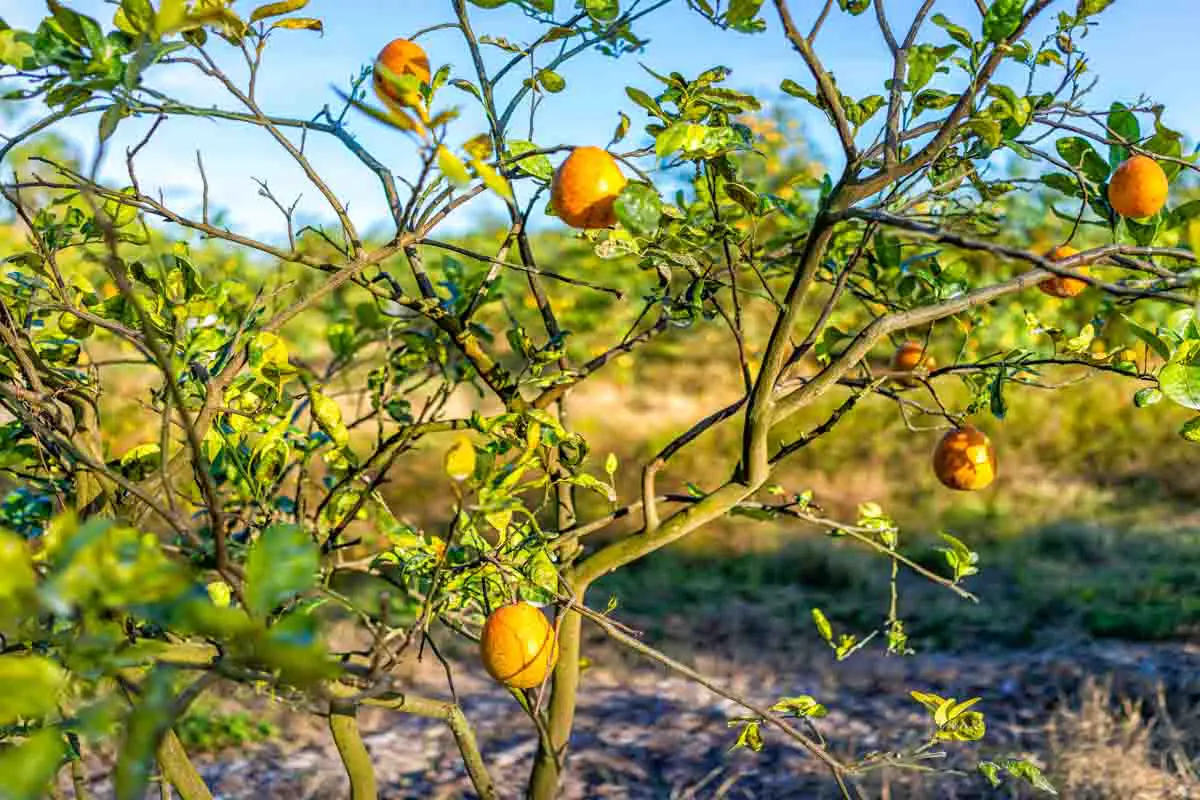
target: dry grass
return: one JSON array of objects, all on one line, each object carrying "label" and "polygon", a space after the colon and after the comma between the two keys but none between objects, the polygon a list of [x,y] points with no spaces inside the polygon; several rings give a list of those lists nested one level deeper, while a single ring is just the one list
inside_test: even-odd
[{"label": "dry grass", "polygon": [[1141,701],[1115,698],[1112,685],[1091,679],[1084,687],[1077,707],[1059,709],[1049,723],[1048,742],[1053,780],[1062,795],[1073,800],[1159,800],[1200,797],[1200,780],[1197,776],[1200,759],[1196,746],[1200,743],[1200,706],[1190,710],[1188,723],[1179,726],[1168,712],[1165,698],[1160,697],[1152,711]]}]

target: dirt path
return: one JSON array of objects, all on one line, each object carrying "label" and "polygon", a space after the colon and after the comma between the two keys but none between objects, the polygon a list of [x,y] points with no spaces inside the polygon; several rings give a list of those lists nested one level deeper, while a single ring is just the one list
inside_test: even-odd
[{"label": "dirt path", "polygon": [[[1148,646],[1108,643],[1070,646],[1057,651],[1019,652],[988,656],[922,656],[900,659],[863,654],[834,669],[823,654],[785,674],[752,664],[699,664],[737,691],[765,704],[788,694],[811,693],[831,709],[820,729],[840,755],[898,748],[918,740],[925,728],[925,714],[907,695],[911,687],[962,698],[979,695],[988,720],[988,753],[1028,753],[1046,763],[1046,722],[1063,703],[1074,704],[1089,677],[1113,682],[1115,696],[1152,699],[1161,684],[1185,742],[1200,743],[1200,645]],[[698,686],[643,665],[607,664],[585,673],[588,689],[581,699],[566,798],[834,798],[824,776],[803,753],[769,732],[763,752],[727,752],[737,733],[725,724],[739,709]],[[218,796],[228,798],[345,798],[349,793],[335,753],[323,730],[286,724],[288,742],[201,760],[202,772]],[[375,759],[382,798],[471,797],[449,731],[439,723],[383,712],[363,715],[367,744]],[[482,675],[465,666],[459,676],[457,690],[503,798],[516,798],[529,770],[535,744],[531,726],[512,701]],[[890,798],[965,798],[1007,796],[987,792],[975,775],[924,784],[893,774],[886,778]],[[1190,789],[1177,787],[1139,796],[1191,798]],[[872,778],[862,784],[865,797],[881,797],[881,779]],[[952,757],[950,764],[964,765],[962,757]],[[432,670],[419,684],[436,678]]]}]

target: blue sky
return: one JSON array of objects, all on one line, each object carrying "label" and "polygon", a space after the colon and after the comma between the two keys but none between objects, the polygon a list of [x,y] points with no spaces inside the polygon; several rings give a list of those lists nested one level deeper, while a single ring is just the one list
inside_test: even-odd
[{"label": "blue sky", "polygon": [[[607,143],[622,108],[633,117],[635,136],[645,118],[625,97],[624,86],[633,85],[655,92],[655,83],[637,64],[691,75],[720,63],[733,69],[729,84],[790,105],[804,122],[804,132],[816,152],[836,152],[836,141],[821,120],[801,102],[782,96],[777,86],[787,76],[809,86],[802,62],[783,40],[772,13],[764,12],[770,23],[767,33],[752,36],[720,32],[678,0],[640,23],[638,34],[651,40],[646,52],[614,60],[593,52],[574,59],[562,70],[569,90],[547,98],[540,109],[535,136],[538,145]],[[171,119],[139,158],[139,176],[145,185],[161,186],[169,199],[185,209],[197,208],[200,178],[195,166],[195,150],[201,150],[211,186],[211,202],[228,210],[231,228],[276,240],[283,234],[277,210],[258,193],[252,177],[261,178],[286,202],[300,196],[299,212],[310,220],[329,218],[319,196],[292,161],[260,130],[199,120]],[[304,13],[325,20],[325,34],[279,31],[268,50],[258,90],[268,113],[309,118],[326,103],[337,104],[332,86],[343,86],[389,40],[451,18],[450,0],[312,0]],[[1168,106],[1167,122],[1194,141],[1200,136],[1200,89],[1190,57],[1200,16],[1198,0],[1117,0],[1084,42],[1100,81],[1092,100],[1098,106],[1147,94]],[[881,93],[891,65],[872,14],[854,18],[834,12],[818,40],[818,51],[847,95]],[[308,152],[364,230],[386,219],[386,208],[374,178],[336,143],[309,137]],[[151,85],[201,105],[234,106],[217,85],[194,70],[170,66],[151,73]],[[412,172],[414,146],[404,137],[358,114],[352,125],[360,140],[401,175]],[[515,41],[531,39],[535,28],[518,10],[484,10],[471,6],[476,32],[503,35]],[[455,73],[471,79],[471,65],[457,31],[444,30],[421,39],[435,65],[452,64]],[[121,184],[124,147],[144,134],[148,121],[130,120],[120,128],[104,175]],[[38,0],[0,0],[0,14],[12,27],[32,27],[46,11]],[[935,9],[977,32],[980,18],[972,0],[940,0]],[[95,119],[64,128],[86,153],[94,151]],[[910,20],[918,0],[889,0],[887,7],[895,28]],[[100,0],[72,0],[70,7],[108,21],[114,7]],[[468,227],[496,208],[485,204],[469,208],[452,221],[456,227]],[[454,132],[462,139],[485,129],[478,113],[466,113]],[[792,0],[793,14],[807,28],[816,2]],[[472,102],[457,90],[445,89],[441,102]],[[506,54],[488,47],[492,65],[502,63]],[[520,77],[512,77],[497,92],[505,98]],[[258,2],[235,3],[246,15]],[[1058,0],[1057,8],[1073,8],[1076,0]],[[573,1],[557,0],[564,9]]]}]

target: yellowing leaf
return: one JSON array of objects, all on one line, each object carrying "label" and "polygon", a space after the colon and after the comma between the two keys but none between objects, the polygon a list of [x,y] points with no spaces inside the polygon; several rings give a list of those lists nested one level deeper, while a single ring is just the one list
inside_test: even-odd
[{"label": "yellowing leaf", "polygon": [[485,515],[486,521],[503,537],[506,533],[512,518],[512,510],[505,510],[503,511],[489,513]]},{"label": "yellowing leaf", "polygon": [[9,654],[0,657],[0,725],[9,725],[23,718],[40,718],[56,712],[59,695],[66,686],[67,675],[56,662],[42,656]]},{"label": "yellowing leaf", "polygon": [[461,482],[470,477],[474,472],[476,460],[475,450],[469,438],[464,435],[458,438],[446,453],[444,467],[446,475],[455,481]]},{"label": "yellowing leaf", "polygon": [[466,166],[458,156],[444,146],[439,146],[437,152],[438,165],[444,175],[452,182],[458,185],[465,185],[470,182],[471,176]]},{"label": "yellowing leaf", "polygon": [[308,4],[308,0],[281,0],[278,2],[273,2],[262,5],[258,7],[251,13],[250,21],[255,22],[272,17],[284,15],[302,9]]},{"label": "yellowing leaf", "polygon": [[481,160],[476,159],[471,161],[471,165],[487,187],[506,200],[512,200],[513,196],[511,188],[506,178],[489,165]]},{"label": "yellowing leaf", "polygon": [[323,33],[323,23],[320,19],[312,18],[291,18],[278,21],[272,24],[271,29],[308,30]]},{"label": "yellowing leaf", "polygon": [[318,387],[314,386],[310,392],[311,407],[313,416],[321,430],[330,438],[339,449],[347,447],[349,436],[349,432],[343,420],[341,409],[335,401],[322,393]]},{"label": "yellowing leaf", "polygon": [[206,589],[214,605],[220,608],[225,608],[229,606],[231,601],[231,589],[229,585],[223,581],[215,581],[207,584]]}]

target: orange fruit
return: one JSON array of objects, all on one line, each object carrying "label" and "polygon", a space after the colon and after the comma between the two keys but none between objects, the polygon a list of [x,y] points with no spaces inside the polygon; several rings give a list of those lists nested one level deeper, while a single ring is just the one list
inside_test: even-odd
[{"label": "orange fruit", "polygon": [[483,664],[490,675],[498,681],[514,688],[527,689],[541,685],[556,663],[558,655],[558,646],[553,628],[540,610],[524,601],[497,608],[486,620],[481,636],[481,653]]},{"label": "orange fruit", "polygon": [[990,441],[986,435],[972,426],[965,425],[947,433],[936,447],[933,458],[934,471],[940,481],[948,488],[965,491],[972,491],[984,488],[993,482],[997,471],[996,455]]},{"label": "orange fruit", "polygon": [[609,228],[616,224],[614,201],[627,183],[613,156],[599,147],[576,147],[555,173],[552,185],[551,205],[557,215],[569,226],[582,229]]},{"label": "orange fruit", "polygon": [[[1085,281],[1063,276],[1054,276],[1040,283],[1038,288],[1047,295],[1060,298],[1069,298],[1077,296],[1085,290],[1088,285]],[[1066,245],[1056,248],[1047,254],[1047,258],[1053,261],[1060,261],[1076,255],[1081,251]],[[1088,267],[1080,267],[1076,271],[1086,276],[1089,272]]]},{"label": "orange fruit", "polygon": [[1159,164],[1153,159],[1139,154],[1131,157],[1121,164],[1113,174],[1108,187],[1108,199],[1114,210],[1123,217],[1139,219],[1154,216],[1166,205],[1169,189],[1168,178]]},{"label": "orange fruit", "polygon": [[925,348],[922,343],[914,341],[907,341],[899,347],[893,357],[892,366],[893,370],[910,372],[919,369],[929,371],[935,368],[936,364],[932,356],[925,352]]},{"label": "orange fruit", "polygon": [[[427,85],[431,79],[430,64],[426,53],[419,45],[406,39],[398,38],[390,42],[380,51],[375,62],[376,67],[383,67],[394,76],[411,75]],[[374,76],[374,87],[377,94],[385,103],[392,101],[404,106],[418,104],[419,98],[400,91],[392,82],[385,79],[382,73],[376,69]]]}]

